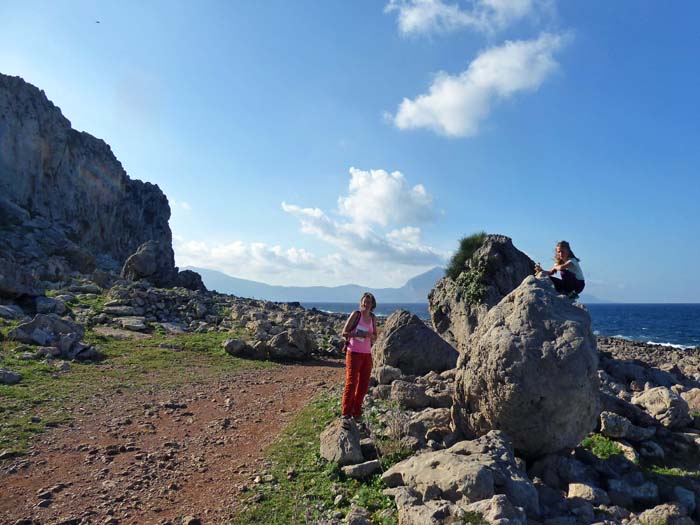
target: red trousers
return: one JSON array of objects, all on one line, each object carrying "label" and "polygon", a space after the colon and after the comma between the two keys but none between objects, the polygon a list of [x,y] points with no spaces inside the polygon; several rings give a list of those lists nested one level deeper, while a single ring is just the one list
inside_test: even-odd
[{"label": "red trousers", "polygon": [[372,355],[368,353],[363,353],[347,351],[346,356],[346,381],[342,398],[342,416],[359,417],[361,413],[362,404],[368,389],[372,365]]}]

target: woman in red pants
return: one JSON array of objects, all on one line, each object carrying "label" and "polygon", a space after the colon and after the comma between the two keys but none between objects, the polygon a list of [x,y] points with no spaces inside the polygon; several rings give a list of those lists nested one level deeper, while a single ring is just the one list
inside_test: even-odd
[{"label": "woman in red pants", "polygon": [[342,399],[342,422],[344,427],[349,428],[351,417],[357,423],[361,423],[361,410],[363,401],[368,389],[372,364],[371,346],[377,339],[376,319],[372,312],[376,307],[376,301],[372,293],[363,293],[360,303],[360,310],[352,313],[346,322],[341,335],[348,341],[346,357],[346,381]]}]

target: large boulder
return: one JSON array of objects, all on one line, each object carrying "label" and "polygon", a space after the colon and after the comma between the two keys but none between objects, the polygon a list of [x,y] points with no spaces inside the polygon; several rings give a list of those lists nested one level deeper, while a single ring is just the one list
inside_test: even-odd
[{"label": "large boulder", "polygon": [[479,323],[486,315],[490,309],[500,302],[502,298],[520,285],[524,278],[534,273],[534,262],[525,254],[516,248],[509,237],[491,234],[486,236],[484,241],[465,266],[463,275],[478,272],[483,272],[479,280],[483,288],[483,294],[479,298],[472,297],[454,280],[448,276],[439,280],[429,295],[429,307],[431,319],[436,332],[459,351],[463,351],[471,334],[475,331]]},{"label": "large boulder", "polygon": [[0,298],[17,298],[37,296],[43,295],[44,291],[36,287],[36,281],[29,272],[19,265],[0,257]]},{"label": "large boulder", "polygon": [[575,447],[595,426],[599,414],[596,340],[591,330],[591,318],[583,307],[573,305],[570,300],[557,294],[550,279],[531,276],[488,313],[471,339],[468,351],[461,360],[457,374],[454,417],[456,425],[468,435],[482,435],[496,428],[507,433],[517,451],[529,457],[552,453],[567,447]]},{"label": "large boulder", "polygon": [[38,314],[30,321],[19,325],[8,333],[8,339],[27,344],[34,344],[42,346],[59,346],[61,337],[74,333],[76,341],[83,338],[84,330],[82,326],[69,320],[63,319],[55,314]]},{"label": "large boulder", "polygon": [[312,352],[316,351],[317,347],[314,340],[306,331],[297,329],[290,329],[273,337],[267,344],[271,358],[276,359],[306,360],[311,358]]},{"label": "large boulder", "polygon": [[156,285],[166,287],[176,284],[178,274],[177,269],[174,264],[174,256],[172,248],[169,244],[162,243],[152,240],[150,240],[141,245],[135,253],[128,257],[121,271],[121,277],[128,280],[132,280],[147,279]]},{"label": "large boulder", "polygon": [[177,278],[177,285],[184,288],[195,291],[207,291],[206,287],[203,282],[202,278],[200,274],[191,270],[183,270],[178,273]]},{"label": "large boulder", "polygon": [[439,372],[454,368],[459,354],[416,316],[405,310],[397,310],[387,320],[372,350],[373,362],[373,368],[378,369],[383,366],[389,366],[400,369],[404,375],[424,375],[432,370]]}]

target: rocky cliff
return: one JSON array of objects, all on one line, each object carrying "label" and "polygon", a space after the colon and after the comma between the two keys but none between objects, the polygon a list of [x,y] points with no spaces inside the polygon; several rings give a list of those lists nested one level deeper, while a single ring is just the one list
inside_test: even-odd
[{"label": "rocky cliff", "polygon": [[85,273],[97,269],[118,271],[126,260],[143,243],[153,239],[161,246],[169,268],[159,284],[166,285],[177,278],[169,224],[170,210],[167,198],[156,185],[131,179],[106,143],[86,133],[73,130],[70,122],[42,91],[21,79],[0,74],[0,265],[1,273],[29,273],[33,280],[61,280],[76,270]]}]

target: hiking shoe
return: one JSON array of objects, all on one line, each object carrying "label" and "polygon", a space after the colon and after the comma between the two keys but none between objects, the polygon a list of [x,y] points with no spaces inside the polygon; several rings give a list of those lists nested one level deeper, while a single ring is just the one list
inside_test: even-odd
[{"label": "hiking shoe", "polygon": [[348,416],[343,416],[339,419],[341,419],[341,428],[342,428],[349,431],[352,429],[353,423],[352,419]]}]

